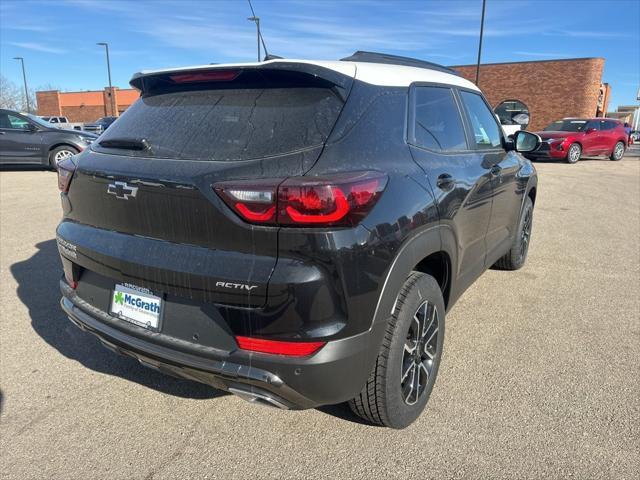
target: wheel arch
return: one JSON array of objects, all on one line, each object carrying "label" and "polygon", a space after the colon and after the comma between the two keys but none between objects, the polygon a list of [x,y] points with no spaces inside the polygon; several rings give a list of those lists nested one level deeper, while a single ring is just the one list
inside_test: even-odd
[{"label": "wheel arch", "polygon": [[452,287],[456,266],[455,241],[451,229],[442,225],[435,225],[420,232],[404,242],[395,257],[388,271],[378,299],[373,319],[373,324],[386,321],[394,310],[398,292],[412,271],[416,270],[433,276],[441,287],[447,308],[451,305],[455,295],[451,293],[456,291]]},{"label": "wheel arch", "polygon": [[62,146],[66,146],[70,147],[79,152],[83,150],[82,149],[76,145],[70,142],[66,141],[60,141],[51,145],[48,149],[48,153],[50,153],[55,149]]}]

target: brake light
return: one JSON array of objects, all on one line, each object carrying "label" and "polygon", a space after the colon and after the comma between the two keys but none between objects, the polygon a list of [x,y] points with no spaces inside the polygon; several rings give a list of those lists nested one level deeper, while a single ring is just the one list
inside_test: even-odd
[{"label": "brake light", "polygon": [[74,173],[77,167],[72,157],[67,157],[61,161],[57,164],[58,186],[60,191],[64,193],[68,192],[71,181]]},{"label": "brake light", "polygon": [[263,353],[284,355],[291,356],[307,356],[316,352],[327,343],[321,341],[309,342],[300,342],[278,341],[241,336],[237,336],[236,340],[240,349],[245,350]]},{"label": "brake light", "polygon": [[213,70],[215,71],[194,72],[172,75],[168,76],[172,81],[179,84],[186,83],[199,83],[204,82],[227,81],[231,81],[238,77],[240,70]]},{"label": "brake light", "polygon": [[375,204],[386,186],[387,176],[378,172],[359,172],[321,177],[293,177],[286,179],[223,182],[215,185],[214,189],[227,205],[245,220],[251,223],[288,226],[353,226],[363,219]]}]

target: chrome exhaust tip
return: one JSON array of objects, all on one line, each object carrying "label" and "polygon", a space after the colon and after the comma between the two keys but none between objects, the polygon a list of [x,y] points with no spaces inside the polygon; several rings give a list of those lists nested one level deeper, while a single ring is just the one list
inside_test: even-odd
[{"label": "chrome exhaust tip", "polygon": [[250,391],[243,390],[238,388],[231,387],[227,390],[233,394],[250,403],[260,404],[285,410],[291,409],[286,405],[280,401],[265,393]]}]

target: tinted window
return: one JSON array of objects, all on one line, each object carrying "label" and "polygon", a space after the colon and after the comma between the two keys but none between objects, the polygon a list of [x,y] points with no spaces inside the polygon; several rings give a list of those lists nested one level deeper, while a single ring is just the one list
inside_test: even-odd
[{"label": "tinted window", "polygon": [[600,130],[600,122],[598,121],[589,121],[586,126],[586,129],[591,129]]},{"label": "tinted window", "polygon": [[143,97],[130,107],[102,136],[100,140],[117,139],[146,139],[150,146],[150,151],[118,150],[118,154],[179,159],[229,161],[259,158],[289,153],[321,145],[325,142],[343,106],[343,102],[331,88],[314,87],[199,90],[180,91]]},{"label": "tinted window", "polygon": [[601,128],[604,130],[609,130],[614,129],[618,126],[618,122],[608,120],[603,122],[603,126]]},{"label": "tinted window", "polygon": [[2,113],[0,116],[0,128],[7,129],[14,129],[25,130],[29,129],[29,124],[26,120],[16,116]]},{"label": "tinted window", "polygon": [[577,119],[575,120],[567,120],[557,121],[550,124],[543,131],[557,131],[576,132],[580,132],[584,130],[588,121],[582,120]]},{"label": "tinted window", "polygon": [[417,87],[415,98],[415,141],[416,145],[438,151],[457,150],[462,150],[467,148],[462,120],[451,89],[434,87]]},{"label": "tinted window", "polygon": [[471,126],[475,137],[476,148],[481,149],[488,149],[500,147],[501,143],[500,129],[492,112],[487,106],[483,99],[480,95],[464,91],[460,91],[462,98],[471,122]]}]

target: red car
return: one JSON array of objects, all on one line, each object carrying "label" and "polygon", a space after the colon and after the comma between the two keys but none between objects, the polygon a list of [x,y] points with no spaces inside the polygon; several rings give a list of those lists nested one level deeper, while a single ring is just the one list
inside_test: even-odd
[{"label": "red car", "polygon": [[565,160],[569,163],[575,163],[582,157],[604,155],[615,161],[622,159],[627,146],[628,136],[622,123],[618,120],[606,118],[581,119],[575,118],[567,118],[552,123],[541,132],[535,132],[542,138],[542,143],[538,149],[525,155],[531,159],[560,159]]}]

